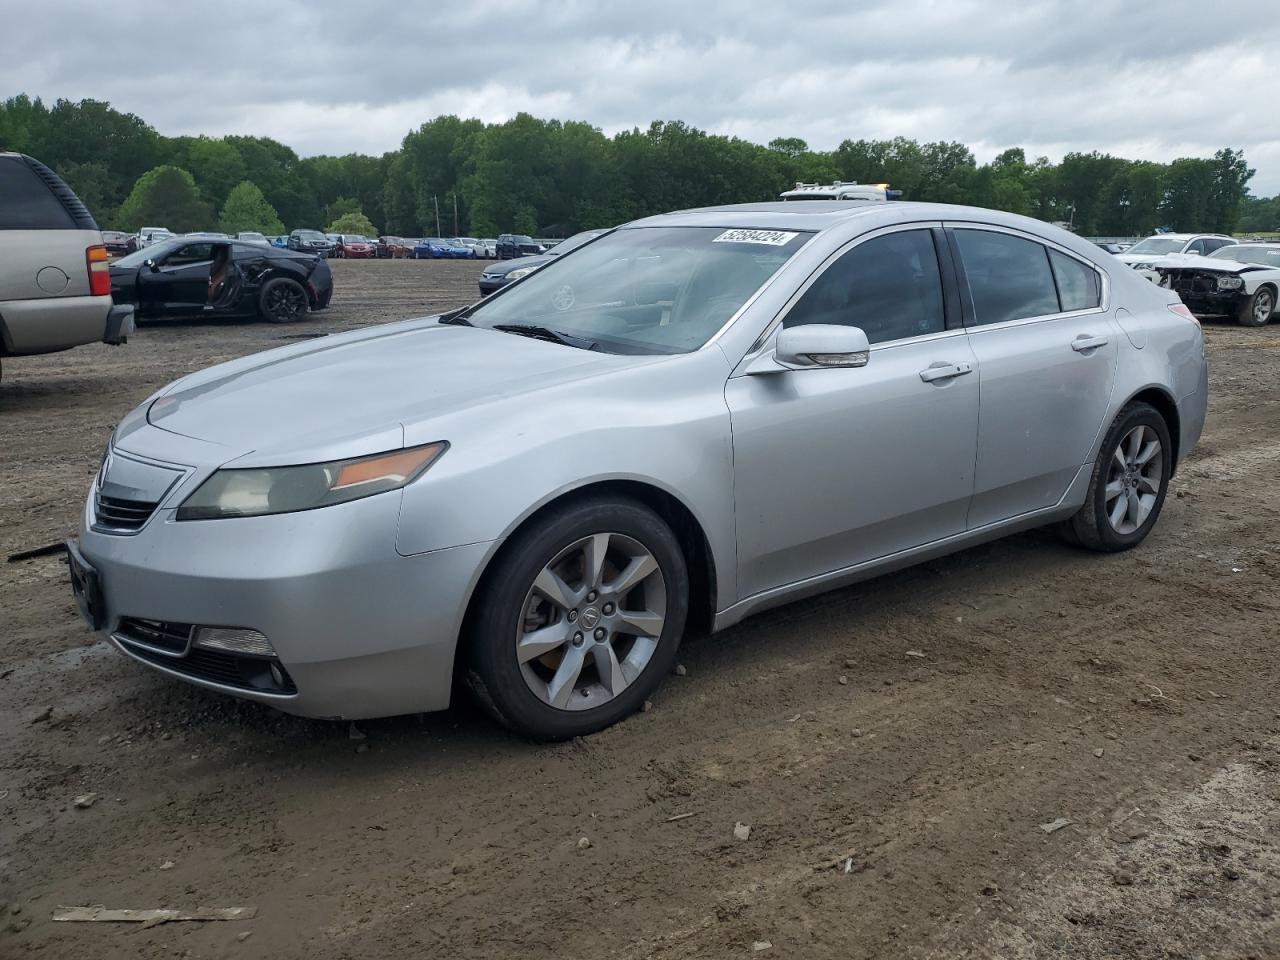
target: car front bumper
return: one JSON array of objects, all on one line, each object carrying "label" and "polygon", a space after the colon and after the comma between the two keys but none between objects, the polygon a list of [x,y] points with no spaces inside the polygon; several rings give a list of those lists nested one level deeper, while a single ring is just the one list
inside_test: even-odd
[{"label": "car front bumper", "polygon": [[482,277],[478,282],[478,286],[481,294],[486,296],[502,288],[512,281],[505,278],[489,279]]},{"label": "car front bumper", "polygon": [[[96,531],[92,493],[83,514],[77,551],[96,573],[101,632],[118,650],[152,668],[203,687],[268,704],[300,716],[355,719],[443,709],[449,704],[455,649],[466,605],[491,545],[480,543],[402,557],[395,549],[401,494],[395,492],[302,513],[220,520],[176,522],[173,507],[159,509],[136,535],[118,535]],[[177,625],[239,627],[265,634],[296,691],[263,690],[220,680],[188,658],[158,655],[130,641],[129,624],[139,619]]]}]

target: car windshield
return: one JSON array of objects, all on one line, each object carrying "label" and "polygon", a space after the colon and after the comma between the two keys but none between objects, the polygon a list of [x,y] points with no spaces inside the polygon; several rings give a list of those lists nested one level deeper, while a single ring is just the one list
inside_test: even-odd
[{"label": "car windshield", "polygon": [[442,245],[446,242],[439,238],[432,238],[423,238],[420,242],[423,244],[431,244]]},{"label": "car windshield", "polygon": [[547,251],[548,255],[558,256],[571,251],[594,239],[607,231],[599,230],[581,232],[558,243]]},{"label": "car windshield", "polygon": [[1223,247],[1211,254],[1210,258],[1221,259],[1280,268],[1280,246],[1267,246],[1252,244]]},{"label": "car windshield", "polygon": [[1163,255],[1179,252],[1187,242],[1183,239],[1155,237],[1150,237],[1136,244],[1124,252],[1128,254],[1143,255]]},{"label": "car windshield", "polygon": [[175,238],[161,241],[139,249],[115,261],[114,266],[129,268],[143,266],[147,260],[154,259],[158,261],[180,245],[188,242],[186,238]]},{"label": "car windshield", "polygon": [[577,251],[573,256],[561,256],[471,310],[465,318],[478,327],[534,326],[589,340],[608,352],[639,354],[673,354],[694,351],[707,342],[768,279],[807,242],[812,234],[792,231],[729,229],[721,227],[642,227],[616,231]]},{"label": "car windshield", "polygon": [[370,242],[367,238],[361,235],[343,235],[342,240],[347,243],[366,243]]},{"label": "car windshield", "polygon": [[299,239],[309,241],[324,241],[327,239],[326,235],[318,231],[310,230],[300,230],[295,233]]}]

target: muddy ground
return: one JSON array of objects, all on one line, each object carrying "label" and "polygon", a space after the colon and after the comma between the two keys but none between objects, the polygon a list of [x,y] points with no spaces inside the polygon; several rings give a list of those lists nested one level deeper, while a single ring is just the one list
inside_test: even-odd
[{"label": "muddy ground", "polygon": [[[112,424],[158,386],[188,371],[303,336],[418,314],[471,299],[476,265],[403,261],[337,264],[334,307],[291,329],[257,324],[148,326],[124,348],[93,347],[5,364],[0,406],[0,897],[0,956],[56,958],[246,957],[372,958],[1071,957],[1280,957],[1280,386],[1280,323],[1259,331],[1210,324],[1213,402],[1204,441],[1176,479],[1161,522],[1144,547],[1122,556],[1091,556],[1034,532],[759,616],[716,638],[691,638],[651,710],[586,741],[536,748],[499,730],[464,700],[447,713],[363,723],[367,741],[351,741],[346,724],[295,719],[160,678],[97,644],[78,620],[58,557],[4,564],[4,556],[68,536]],[[158,925],[51,922],[56,905],[136,907],[256,906],[254,921]],[[98,800],[83,810],[72,799],[91,792]]]}]

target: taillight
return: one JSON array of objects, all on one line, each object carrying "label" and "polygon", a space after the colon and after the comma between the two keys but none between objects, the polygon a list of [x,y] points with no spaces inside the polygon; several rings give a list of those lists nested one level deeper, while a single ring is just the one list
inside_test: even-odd
[{"label": "taillight", "polygon": [[86,260],[90,290],[90,295],[95,296],[109,295],[111,291],[111,285],[109,271],[108,255],[105,245],[94,245],[86,248]]},{"label": "taillight", "polygon": [[1192,322],[1199,326],[1199,320],[1185,304],[1180,302],[1175,304],[1169,304],[1168,308],[1170,312],[1176,315]]}]

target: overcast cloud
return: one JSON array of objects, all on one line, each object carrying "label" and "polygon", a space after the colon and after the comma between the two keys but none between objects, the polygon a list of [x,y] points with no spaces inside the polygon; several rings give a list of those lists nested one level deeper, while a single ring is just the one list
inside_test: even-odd
[{"label": "overcast cloud", "polygon": [[165,135],[247,133],[274,137],[303,153],[385,152],[422,121],[445,112],[499,122],[523,110],[545,118],[588,120],[609,134],[658,119],[680,119],[707,130],[764,142],[779,136],[800,136],[816,149],[832,149],[843,139],[905,137],[964,141],[982,161],[1010,146],[1024,146],[1032,157],[1095,150],[1150,160],[1209,155],[1222,146],[1242,148],[1257,173],[1250,187],[1255,195],[1280,194],[1280,0],[1161,0],[1041,0],[1037,2],[878,0],[856,3],[645,0],[623,4],[511,0],[454,3],[270,0],[75,3],[62,0],[1,0],[0,95],[103,99],[139,115]]}]

